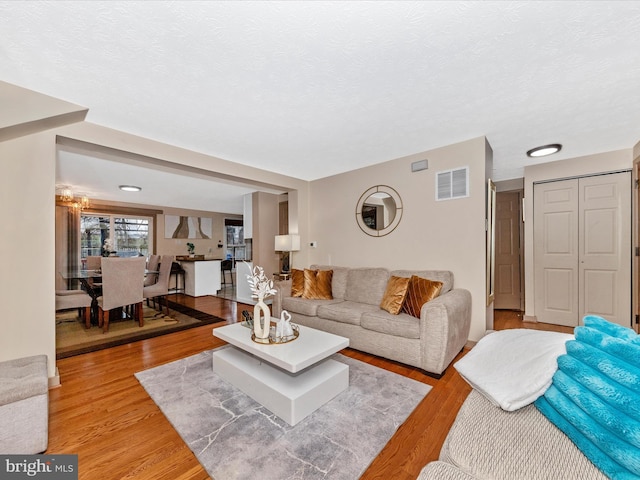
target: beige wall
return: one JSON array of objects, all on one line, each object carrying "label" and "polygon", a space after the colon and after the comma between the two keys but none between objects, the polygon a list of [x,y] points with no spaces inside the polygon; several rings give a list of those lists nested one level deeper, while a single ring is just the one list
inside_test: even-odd
[{"label": "beige wall", "polygon": [[86,116],[88,109],[65,101],[0,81],[0,126],[0,141],[16,138],[59,126],[82,121]]},{"label": "beige wall", "polygon": [[[208,255],[218,259],[224,259],[226,251],[226,236],[224,224],[226,218],[242,219],[241,215],[219,213],[194,210],[177,209],[166,207],[162,208],[164,214],[158,216],[156,253],[162,255],[185,255],[189,254],[185,243],[190,242],[194,244],[196,254]],[[200,216],[212,219],[212,239],[179,239],[165,238],[165,230],[164,215]],[[217,247],[220,240],[223,245],[222,249]]]},{"label": "beige wall", "polygon": [[[454,271],[454,286],[470,290],[473,299],[471,339],[478,340],[486,330],[485,195],[486,160],[490,151],[483,136],[472,140],[394,160],[312,182],[308,216],[310,225],[308,233],[301,231],[301,242],[306,249],[311,241],[317,241],[317,248],[307,249],[309,257],[307,263],[295,258],[295,265],[299,267],[315,263],[342,266],[381,266],[393,269],[442,269]],[[355,208],[361,194],[371,187],[378,184],[387,185],[398,191],[403,201],[403,216],[396,230],[384,237],[372,237],[362,232],[356,223]],[[435,174],[439,171],[469,165],[470,185],[470,197],[462,199],[435,201]],[[428,170],[411,173],[411,163],[426,158],[430,161]]]},{"label": "beige wall", "polygon": [[533,246],[534,233],[533,216],[533,185],[537,182],[603,173],[622,170],[631,170],[633,160],[633,152],[631,148],[622,150],[597,154],[525,167],[525,196],[524,200],[525,218],[524,228],[525,244],[525,315],[531,319],[535,320],[535,308],[534,304],[535,292]]},{"label": "beige wall", "polygon": [[511,191],[522,190],[524,189],[524,178],[518,178],[514,179],[496,182],[496,190],[498,193]]},{"label": "beige wall", "polygon": [[278,255],[275,251],[275,237],[278,233],[278,224],[279,216],[278,212],[279,196],[272,194],[261,192],[255,192],[252,199],[253,213],[252,217],[253,221],[253,257],[252,261],[254,266],[258,265],[264,268],[265,273],[269,276],[279,271]]},{"label": "beige wall", "polygon": [[[6,311],[2,318],[0,341],[0,361],[35,354],[46,354],[49,359],[49,376],[54,377],[56,371],[55,352],[55,174],[56,142],[60,135],[64,141],[96,145],[141,155],[176,164],[201,168],[227,180],[245,180],[258,188],[274,186],[279,190],[299,190],[297,211],[306,211],[308,182],[190,151],[84,122],[66,125],[74,115],[73,108],[64,102],[58,107],[40,94],[25,95],[13,112],[2,109],[0,117],[0,158],[2,162],[0,221],[3,225],[0,247],[4,253],[2,283],[0,287],[0,302]],[[20,112],[25,105],[29,106],[28,125],[23,125],[26,116]],[[35,134],[29,132],[56,125],[63,126]],[[0,97],[8,91],[0,83]],[[84,112],[79,109],[76,116],[83,116]]]},{"label": "beige wall", "polygon": [[0,303],[3,309],[0,339],[0,361],[31,355],[44,354],[48,356],[49,377],[55,375],[55,229],[55,161],[55,146],[53,134],[46,132],[0,143],[0,158],[2,162],[2,173],[0,177],[0,222],[2,226],[0,237],[0,250],[3,254],[0,288]]}]

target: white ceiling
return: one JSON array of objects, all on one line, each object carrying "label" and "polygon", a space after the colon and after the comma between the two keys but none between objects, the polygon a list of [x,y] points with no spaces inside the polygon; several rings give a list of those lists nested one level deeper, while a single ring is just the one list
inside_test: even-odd
[{"label": "white ceiling", "polygon": [[[243,195],[255,191],[257,188],[220,182],[199,174],[156,167],[152,169],[139,162],[100,158],[89,156],[73,151],[59,150],[56,168],[56,183],[60,189],[65,186],[71,186],[74,193],[79,196],[86,195],[90,197],[108,201],[122,202],[226,213],[243,214]],[[142,187],[142,192],[127,192],[119,189],[119,185],[133,185]],[[285,193],[279,190],[270,193]]]},{"label": "white ceiling", "polygon": [[[374,2],[216,1],[200,2],[0,1],[0,79],[89,108],[88,121],[233,161],[308,180],[312,180],[484,135],[494,150],[494,181],[521,177],[525,165],[632,147],[640,138],[640,1],[438,2]],[[564,145],[562,152],[542,160],[527,159],[525,152],[536,145],[559,142]]]}]

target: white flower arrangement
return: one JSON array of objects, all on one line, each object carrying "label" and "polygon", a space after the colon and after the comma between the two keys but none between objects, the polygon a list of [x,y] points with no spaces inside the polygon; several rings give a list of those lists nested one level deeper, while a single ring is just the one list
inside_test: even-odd
[{"label": "white flower arrangement", "polygon": [[253,275],[247,275],[248,282],[252,291],[252,298],[266,298],[269,296],[274,295],[278,292],[273,287],[273,280],[268,279],[265,274],[263,268],[259,266],[255,266],[252,271]]},{"label": "white flower arrangement", "polygon": [[113,243],[110,238],[106,238],[104,241],[103,246],[103,251],[102,255],[105,256],[109,256],[113,251],[114,253],[114,248]]}]

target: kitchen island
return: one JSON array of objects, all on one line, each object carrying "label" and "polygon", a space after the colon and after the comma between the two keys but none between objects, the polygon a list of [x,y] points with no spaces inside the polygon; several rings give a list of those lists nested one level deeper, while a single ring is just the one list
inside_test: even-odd
[{"label": "kitchen island", "polygon": [[207,295],[216,295],[221,288],[221,259],[209,259],[202,256],[196,256],[191,258],[187,257],[177,257],[176,259],[185,271],[185,294],[196,297]]}]

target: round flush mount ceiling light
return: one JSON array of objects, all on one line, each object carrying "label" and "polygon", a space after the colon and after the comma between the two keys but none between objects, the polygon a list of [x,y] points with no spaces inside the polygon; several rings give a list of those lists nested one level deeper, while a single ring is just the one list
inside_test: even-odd
[{"label": "round flush mount ceiling light", "polygon": [[558,152],[562,149],[562,144],[550,144],[548,145],[540,146],[529,150],[526,154],[530,157],[541,157],[550,155],[554,154]]},{"label": "round flush mount ceiling light", "polygon": [[124,191],[133,192],[138,192],[142,190],[142,188],[138,186],[130,185],[119,185],[119,189]]}]

